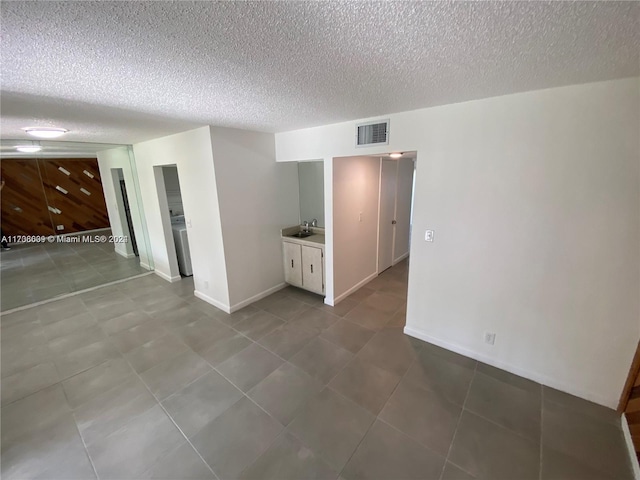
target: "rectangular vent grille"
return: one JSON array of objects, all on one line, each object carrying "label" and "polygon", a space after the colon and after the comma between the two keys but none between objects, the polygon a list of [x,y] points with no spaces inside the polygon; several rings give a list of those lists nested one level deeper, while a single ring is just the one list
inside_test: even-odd
[{"label": "rectangular vent grille", "polygon": [[357,128],[357,146],[380,145],[389,143],[388,135],[389,131],[389,121],[387,120],[382,122],[358,125]]}]

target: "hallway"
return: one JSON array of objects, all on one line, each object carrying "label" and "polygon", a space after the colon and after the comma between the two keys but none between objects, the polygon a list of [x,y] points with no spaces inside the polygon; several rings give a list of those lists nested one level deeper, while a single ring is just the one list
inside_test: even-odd
[{"label": "hallway", "polygon": [[404,260],[333,308],[323,304],[321,298],[290,286],[230,316],[193,296],[193,279],[170,284],[151,274],[7,315],[2,318],[2,475],[4,479],[142,479],[234,479],[368,478],[483,479],[633,479],[619,418],[610,410],[404,335],[408,262]]}]

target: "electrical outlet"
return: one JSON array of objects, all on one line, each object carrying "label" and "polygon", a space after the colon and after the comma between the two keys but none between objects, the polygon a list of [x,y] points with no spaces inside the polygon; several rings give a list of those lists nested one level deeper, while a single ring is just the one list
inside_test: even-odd
[{"label": "electrical outlet", "polygon": [[58,225],[56,226],[57,230],[64,230],[64,225]]},{"label": "electrical outlet", "polygon": [[433,242],[434,238],[434,231],[432,230],[426,230],[425,235],[425,241],[429,242]]},{"label": "electrical outlet", "polygon": [[485,332],[484,337],[484,341],[486,344],[493,345],[495,344],[496,333],[490,332]]},{"label": "electrical outlet", "polygon": [[359,214],[359,222],[362,222],[363,213],[361,211]]},{"label": "electrical outlet", "polygon": [[209,287],[209,283],[208,281],[204,281],[204,285],[205,289],[208,289]]}]

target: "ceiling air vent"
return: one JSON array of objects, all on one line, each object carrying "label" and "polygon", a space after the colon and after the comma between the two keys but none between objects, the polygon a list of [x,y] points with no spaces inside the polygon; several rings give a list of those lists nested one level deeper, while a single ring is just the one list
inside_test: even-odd
[{"label": "ceiling air vent", "polygon": [[389,136],[389,120],[386,120],[377,122],[357,125],[357,141],[356,146],[362,146],[381,145],[389,143],[388,134]]}]

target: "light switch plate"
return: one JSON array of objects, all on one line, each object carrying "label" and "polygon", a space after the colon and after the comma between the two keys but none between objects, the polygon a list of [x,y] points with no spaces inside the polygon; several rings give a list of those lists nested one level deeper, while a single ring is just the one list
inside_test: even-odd
[{"label": "light switch plate", "polygon": [[432,230],[426,230],[425,235],[425,241],[429,242],[433,242],[434,238],[434,231]]}]

